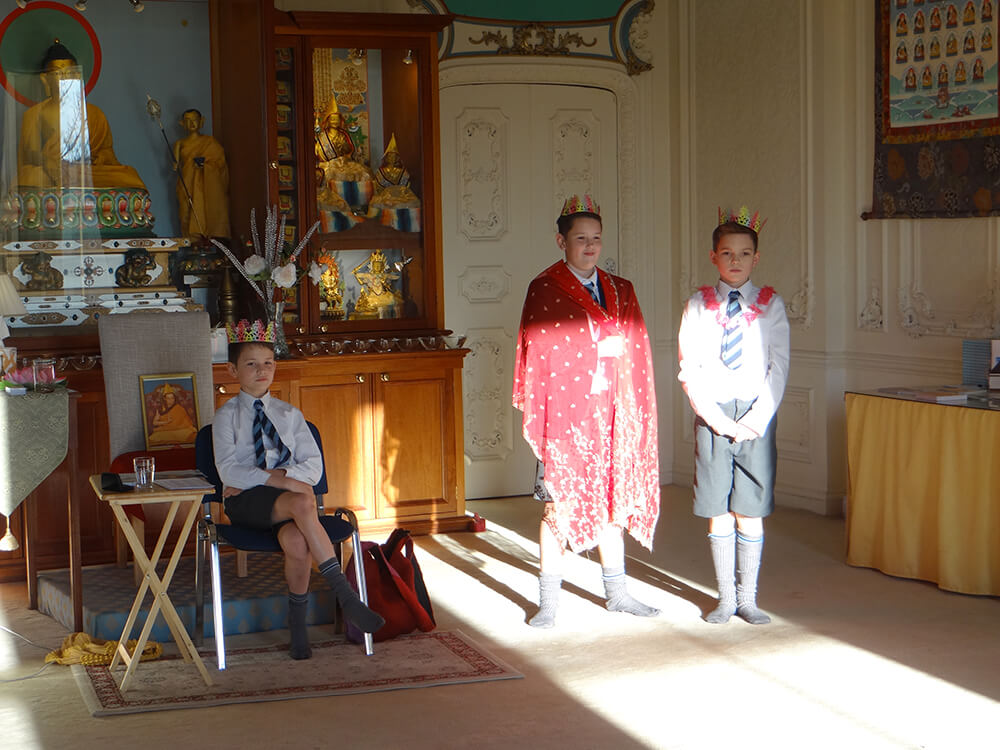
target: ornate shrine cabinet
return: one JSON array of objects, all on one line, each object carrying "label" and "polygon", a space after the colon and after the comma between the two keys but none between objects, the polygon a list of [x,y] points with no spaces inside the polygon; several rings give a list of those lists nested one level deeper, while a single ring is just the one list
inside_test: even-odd
[{"label": "ornate shrine cabinet", "polygon": [[[446,16],[275,11],[271,0],[212,0],[215,135],[232,155],[232,217],[234,234],[248,236],[250,210],[276,204],[285,222],[285,238],[294,245],[315,222],[320,224],[299,261],[314,272],[304,278],[284,305],[283,323],[293,357],[279,364],[275,394],[300,407],[322,432],[331,492],[327,505],[351,505],[368,530],[386,530],[403,523],[415,531],[465,528],[461,391],[461,367],[465,351],[443,326],[437,66],[437,35],[451,20]],[[227,399],[236,388],[217,367],[217,400]]]},{"label": "ornate shrine cabinet", "polygon": [[[326,506],[346,505],[354,509],[368,534],[404,525],[417,533],[467,528],[464,495],[461,368],[466,351],[443,327],[437,67],[437,33],[451,20],[449,16],[276,12],[272,0],[210,0],[214,136],[225,146],[230,170],[230,218],[234,237],[249,237],[250,209],[262,220],[266,206],[277,205],[285,218],[288,239],[295,241],[317,220],[322,225],[299,260],[304,269],[317,262],[318,284],[305,275],[284,309],[284,326],[293,356],[279,364],[274,394],[298,406],[322,431],[330,488]],[[107,508],[96,502],[86,477],[109,467],[106,405],[96,332],[91,328],[69,336],[37,335],[16,341],[21,358],[54,355],[69,386],[81,392],[78,423],[79,475],[73,489],[80,499],[84,565],[114,561],[114,523]],[[64,500],[54,493],[37,498],[39,568],[66,566]],[[23,578],[21,551],[0,553],[0,581]],[[236,393],[223,365],[215,365],[216,404]],[[10,518],[16,534],[23,539],[22,509]]]}]

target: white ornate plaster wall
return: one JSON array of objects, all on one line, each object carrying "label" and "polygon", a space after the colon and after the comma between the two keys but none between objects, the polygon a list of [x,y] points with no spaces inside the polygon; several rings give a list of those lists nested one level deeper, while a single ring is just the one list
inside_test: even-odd
[{"label": "white ornate plaster wall", "polygon": [[[678,296],[685,297],[696,283],[714,278],[706,257],[717,206],[746,202],[770,218],[761,236],[761,259],[754,280],[774,284],[787,300],[792,327],[791,376],[779,417],[778,503],[827,512],[839,511],[846,484],[843,390],[959,380],[962,337],[989,337],[1000,329],[1000,219],[862,222],[860,215],[870,204],[873,149],[873,76],[874,12],[870,1],[760,0],[756,2],[675,0],[679,28],[665,32],[681,51],[681,84],[673,96],[687,120],[678,132],[678,149],[687,161],[678,172],[685,224],[680,245],[675,248]],[[689,407],[676,387],[674,481],[689,484],[693,462]]]}]

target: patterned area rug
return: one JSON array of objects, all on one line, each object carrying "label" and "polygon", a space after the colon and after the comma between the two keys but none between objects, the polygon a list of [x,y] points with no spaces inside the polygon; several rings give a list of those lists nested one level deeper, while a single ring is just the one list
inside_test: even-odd
[{"label": "patterned area rug", "polygon": [[408,635],[376,644],[374,656],[366,657],[361,646],[338,639],[312,644],[313,658],[297,662],[289,658],[286,646],[239,649],[227,653],[228,668],[221,673],[214,668],[214,651],[200,650],[214,684],[206,687],[195,667],[175,655],[139,664],[126,694],[117,689],[125,670],[121,665],[110,671],[106,666],[72,665],[72,671],[89,710],[95,717],[163,710],[217,706],[225,704],[283,700],[518,678],[524,677],[456,630]]}]

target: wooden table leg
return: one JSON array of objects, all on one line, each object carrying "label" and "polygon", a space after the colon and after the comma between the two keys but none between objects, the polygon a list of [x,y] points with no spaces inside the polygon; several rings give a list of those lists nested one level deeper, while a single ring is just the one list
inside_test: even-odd
[{"label": "wooden table leg", "polygon": [[69,444],[66,458],[63,462],[66,470],[68,527],[69,533],[69,561],[71,604],[73,612],[73,632],[83,632],[82,581],[82,564],[79,503],[73,490],[73,484],[78,472],[78,465],[76,445],[77,401],[80,394],[70,394],[69,405]]},{"label": "wooden table leg", "polygon": [[[141,568],[143,577],[124,627],[117,651],[109,667],[114,668],[121,658],[127,665],[129,658],[125,643],[130,637],[137,617],[150,584],[150,577],[155,574],[155,566],[158,561],[176,511],[176,507],[171,507],[156,544],[151,558],[146,556],[143,542],[137,536],[131,526],[123,509],[119,503],[111,503],[112,510],[130,546],[133,550],[135,564]],[[152,618],[147,617],[147,623],[152,626]]]},{"label": "wooden table leg", "polygon": [[38,609],[37,575],[38,574],[34,535],[37,524],[37,518],[36,503],[34,497],[30,496],[23,505],[25,530],[23,543],[28,595],[28,608],[34,610]]},{"label": "wooden table leg", "polygon": [[[186,661],[193,661],[207,686],[214,684],[167,594],[167,589],[201,505],[201,501],[193,501],[181,530],[162,580],[156,574],[155,567],[161,554],[178,508],[181,501],[171,502],[162,530],[151,558],[146,556],[144,546],[131,526],[120,504],[112,502],[112,509],[133,551],[135,564],[141,567],[144,577],[111,664],[112,669],[118,662],[119,658],[126,664],[126,671],[119,688],[123,693],[127,688],[138,664],[155,620],[161,609],[180,653]],[[128,653],[126,643],[148,587],[152,592],[154,598],[132,655]]]}]

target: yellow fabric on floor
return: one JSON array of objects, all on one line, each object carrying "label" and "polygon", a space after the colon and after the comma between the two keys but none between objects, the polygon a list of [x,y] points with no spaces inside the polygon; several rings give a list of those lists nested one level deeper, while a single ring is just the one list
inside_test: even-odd
[{"label": "yellow fabric on floor", "polygon": [[[65,638],[61,648],[48,653],[45,658],[45,663],[55,662],[64,665],[76,664],[93,665],[110,664],[118,646],[119,641],[107,641],[103,639],[93,638],[87,633],[72,633]],[[163,646],[159,643],[148,640],[139,661],[145,661],[157,659],[163,654]],[[130,654],[133,654],[137,641],[133,639],[127,642],[126,647]]]}]

